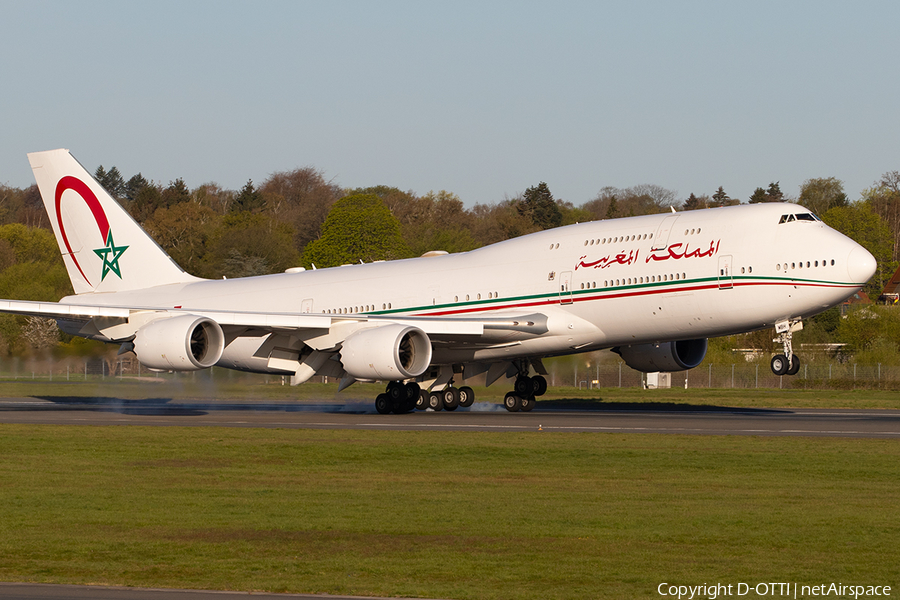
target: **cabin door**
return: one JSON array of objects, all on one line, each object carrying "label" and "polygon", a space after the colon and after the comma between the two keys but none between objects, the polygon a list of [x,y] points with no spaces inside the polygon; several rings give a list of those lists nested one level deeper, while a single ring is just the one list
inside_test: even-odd
[{"label": "cabin door", "polygon": [[572,272],[567,271],[560,273],[559,286],[559,300],[560,304],[569,304],[573,302],[571,286],[572,284]]},{"label": "cabin door", "polygon": [[732,256],[727,255],[725,256],[720,256],[718,262],[718,285],[719,289],[730,289],[733,287],[732,264]]}]

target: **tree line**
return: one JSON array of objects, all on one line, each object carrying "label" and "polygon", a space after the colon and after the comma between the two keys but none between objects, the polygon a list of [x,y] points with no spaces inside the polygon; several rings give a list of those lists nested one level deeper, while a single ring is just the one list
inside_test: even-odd
[{"label": "tree line", "polygon": [[[578,206],[554,196],[546,182],[538,182],[519,194],[496,202],[466,208],[459,196],[444,190],[419,194],[384,185],[345,189],[312,166],[274,173],[258,185],[249,180],[240,190],[227,190],[213,182],[191,189],[179,178],[165,185],[148,180],[140,173],[126,179],[115,166],[107,169],[100,165],[93,176],[142,225],[183,269],[197,276],[218,279],[275,273],[297,266],[324,268],[343,264],[414,257],[430,251],[460,252],[545,229],[579,222],[740,204],[721,187],[708,195],[691,193],[686,199],[661,186],[647,184],[627,188],[603,187],[594,198]],[[897,267],[900,244],[900,171],[885,173],[855,200],[849,200],[839,179],[833,177],[809,179],[802,184],[798,198],[786,197],[776,181],[754,190],[749,203],[794,201],[812,210],[828,224],[863,244],[878,259],[879,269],[865,291],[875,299]],[[0,185],[0,298],[57,300],[71,291],[36,185],[23,189]],[[20,317],[0,316],[0,354],[33,352],[38,332]],[[77,347],[77,340],[65,341]]]}]

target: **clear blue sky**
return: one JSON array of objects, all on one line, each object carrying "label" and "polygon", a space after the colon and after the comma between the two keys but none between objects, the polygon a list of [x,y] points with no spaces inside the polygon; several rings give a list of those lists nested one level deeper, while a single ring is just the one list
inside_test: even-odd
[{"label": "clear blue sky", "polygon": [[886,171],[900,169],[899,2],[461,2],[265,2],[60,2],[0,0],[0,182],[22,188],[34,182],[24,153],[66,146],[91,172],[100,164],[164,183],[181,176],[191,188],[209,181],[237,190],[250,178],[259,184],[272,172],[313,165],[343,187],[390,185],[420,193],[444,189],[458,194],[467,206],[496,202],[545,180],[556,197],[582,205],[605,187],[652,183],[677,191],[681,195],[711,193],[719,186],[745,202],[755,188],[779,180],[783,191],[795,197],[804,179],[831,176],[841,179],[851,200]]}]

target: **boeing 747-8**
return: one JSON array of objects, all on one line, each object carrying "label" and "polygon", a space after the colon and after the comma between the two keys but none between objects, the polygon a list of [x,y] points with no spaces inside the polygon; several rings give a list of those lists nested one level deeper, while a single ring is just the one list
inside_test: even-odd
[{"label": "boeing 747-8", "polygon": [[28,155],[75,293],[55,303],[0,300],[0,312],[53,317],[64,332],[120,345],[151,369],[184,371],[217,367],[290,376],[294,385],[320,374],[341,379],[340,389],[360,380],[388,382],[374,403],[379,412],[408,412],[416,408],[451,409],[474,402],[473,389],[454,383],[484,372],[487,386],[502,378],[515,378],[504,404],[509,411],[531,410],[547,386],[543,358],[612,348],[632,368],[647,372],[695,368],[704,359],[708,338],[774,327],[785,349],[771,360],[775,374],[795,374],[801,364],[790,343],[802,320],[839,303],[859,290],[875,272],[876,260],[863,247],[829,227],[808,210],[795,204],[769,203],[596,221],[541,231],[468,252],[314,270],[292,269],[285,273],[225,280],[202,280],[183,271],[65,149]]}]

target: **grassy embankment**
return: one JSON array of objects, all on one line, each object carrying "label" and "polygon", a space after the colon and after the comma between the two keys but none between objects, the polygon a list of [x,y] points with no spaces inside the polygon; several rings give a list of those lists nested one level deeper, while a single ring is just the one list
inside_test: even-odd
[{"label": "grassy embankment", "polygon": [[831,582],[900,585],[900,525],[896,513],[900,502],[900,445],[891,440],[610,434],[399,432],[0,425],[0,580],[459,598],[655,598],[657,584],[756,581]]}]

